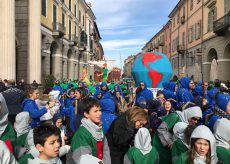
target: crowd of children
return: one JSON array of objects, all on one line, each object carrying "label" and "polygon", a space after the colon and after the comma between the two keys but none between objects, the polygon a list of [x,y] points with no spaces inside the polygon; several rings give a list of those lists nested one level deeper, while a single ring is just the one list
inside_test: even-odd
[{"label": "crowd of children", "polygon": [[104,82],[96,84],[93,82],[88,86],[83,82],[70,81],[66,80],[61,83],[57,80],[49,92],[41,92],[36,85],[30,85],[26,90],[26,97],[22,100],[20,112],[9,117],[9,95],[10,91],[4,90],[0,93],[0,164],[16,163],[25,164],[59,164],[63,163],[90,164],[98,163],[111,164],[148,164],[152,163],[169,164],[213,164],[220,163],[227,164],[230,157],[230,98],[229,91],[226,87],[224,88],[218,82],[197,84],[189,77],[184,77],[179,80],[167,82],[163,84],[163,90],[159,90],[156,96],[148,89],[144,81],[139,83],[134,93],[130,93],[127,84],[124,82],[116,83],[112,81],[108,84]]}]

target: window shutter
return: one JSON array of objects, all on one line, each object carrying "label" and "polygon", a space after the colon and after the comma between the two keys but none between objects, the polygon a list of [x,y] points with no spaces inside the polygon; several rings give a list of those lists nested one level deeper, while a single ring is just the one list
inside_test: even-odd
[{"label": "window shutter", "polygon": [[212,15],[211,10],[208,14],[208,27],[207,31],[210,32],[211,30],[211,21],[212,17],[211,19]]}]

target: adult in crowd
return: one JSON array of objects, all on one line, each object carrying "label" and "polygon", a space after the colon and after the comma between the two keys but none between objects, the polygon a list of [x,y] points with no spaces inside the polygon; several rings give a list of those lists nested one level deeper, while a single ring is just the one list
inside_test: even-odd
[{"label": "adult in crowd", "polygon": [[6,90],[6,87],[3,81],[2,80],[1,78],[0,81],[0,93]]},{"label": "adult in crowd", "polygon": [[111,159],[112,164],[122,164],[123,162],[124,156],[127,152],[130,146],[133,146],[134,140],[135,135],[138,129],[147,125],[148,123],[148,114],[142,109],[138,107],[133,107],[128,110],[120,115],[111,125],[108,131],[107,136],[108,144],[110,149],[110,153]]},{"label": "adult in crowd", "polygon": [[176,93],[177,105],[177,107],[180,111],[182,107],[182,106],[186,104],[188,102],[194,102],[194,98],[192,94],[193,93],[191,93],[194,88],[195,87],[194,82],[191,78],[187,77],[184,77],[179,80],[180,86],[178,89]]},{"label": "adult in crowd", "polygon": [[142,81],[139,83],[140,91],[138,91],[136,96],[136,100],[140,97],[144,97],[146,100],[153,99],[153,94],[148,88],[147,90],[147,86],[145,82],[143,81]]},{"label": "adult in crowd", "polygon": [[25,92],[20,89],[18,89],[15,85],[15,81],[13,80],[8,80],[8,83],[7,88],[2,94],[5,99],[8,109],[9,112],[8,119],[11,123],[12,124],[14,124],[16,115],[22,111],[21,103],[25,97]]}]

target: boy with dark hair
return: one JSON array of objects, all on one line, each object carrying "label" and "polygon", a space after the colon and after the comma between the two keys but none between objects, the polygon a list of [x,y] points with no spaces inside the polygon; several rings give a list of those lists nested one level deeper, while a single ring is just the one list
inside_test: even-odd
[{"label": "boy with dark hair", "polygon": [[85,98],[87,99],[83,99],[82,104],[80,107],[84,114],[84,118],[81,120],[82,124],[78,130],[76,132],[72,140],[71,145],[71,150],[73,151],[73,155],[72,157],[75,163],[79,164],[80,163],[84,160],[84,155],[91,155],[101,160],[106,164],[110,164],[111,162],[109,149],[107,141],[103,133],[101,122],[101,115],[100,102],[93,98]]},{"label": "boy with dark hair", "polygon": [[52,125],[48,124],[42,124],[34,129],[34,143],[36,148],[40,153],[39,157],[34,159],[29,159],[28,162],[30,164],[49,164],[62,164],[62,163],[59,158],[58,159],[60,145],[59,140],[60,130],[56,127]]}]

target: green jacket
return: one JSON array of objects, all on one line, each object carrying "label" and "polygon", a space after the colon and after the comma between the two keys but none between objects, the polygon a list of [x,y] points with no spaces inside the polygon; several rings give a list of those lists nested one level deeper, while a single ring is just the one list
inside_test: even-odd
[{"label": "green jacket", "polygon": [[141,151],[135,147],[130,147],[124,158],[124,164],[151,164],[149,163],[158,164],[159,162],[159,156],[157,151],[153,146],[152,149],[148,154],[143,155]]},{"label": "green jacket", "polygon": [[[98,158],[98,151],[97,142],[93,137],[91,133],[83,126],[79,126],[81,127],[77,130],[72,139],[71,145],[71,149],[73,153],[73,155],[72,156],[74,161],[76,162],[80,159],[81,155],[90,154]],[[103,162],[106,163],[110,164],[110,157],[108,144],[106,138],[104,138],[103,143]]]},{"label": "green jacket", "polygon": [[216,149],[218,159],[218,163],[221,164],[229,164],[230,156],[230,149],[227,149],[223,147],[217,146]]},{"label": "green jacket", "polygon": [[34,157],[30,154],[26,154],[24,155],[18,160],[19,164],[27,164],[28,163],[28,159],[34,159]]},{"label": "green jacket", "polygon": [[171,149],[172,161],[174,163],[175,163],[181,154],[187,151],[188,151],[188,149],[184,144],[181,139],[178,138],[175,142],[174,140],[174,142]]},{"label": "green jacket", "polygon": [[9,122],[4,132],[0,137],[0,140],[4,141],[9,140],[10,140],[11,144],[12,144],[13,150],[15,153],[16,138],[16,134],[11,124]]},{"label": "green jacket", "polygon": [[156,148],[159,154],[160,159],[159,164],[170,164],[171,162],[171,150],[167,146],[171,144],[172,144],[172,139],[173,129],[174,125],[178,122],[180,122],[180,120],[179,116],[175,113],[170,113],[170,114],[163,118],[162,121],[162,122],[158,128],[156,133],[153,135],[152,142],[152,146]]},{"label": "green jacket", "polygon": [[178,159],[177,158],[176,164],[187,164],[188,162],[187,163],[188,157],[187,152],[183,152],[185,153],[182,153]]}]

